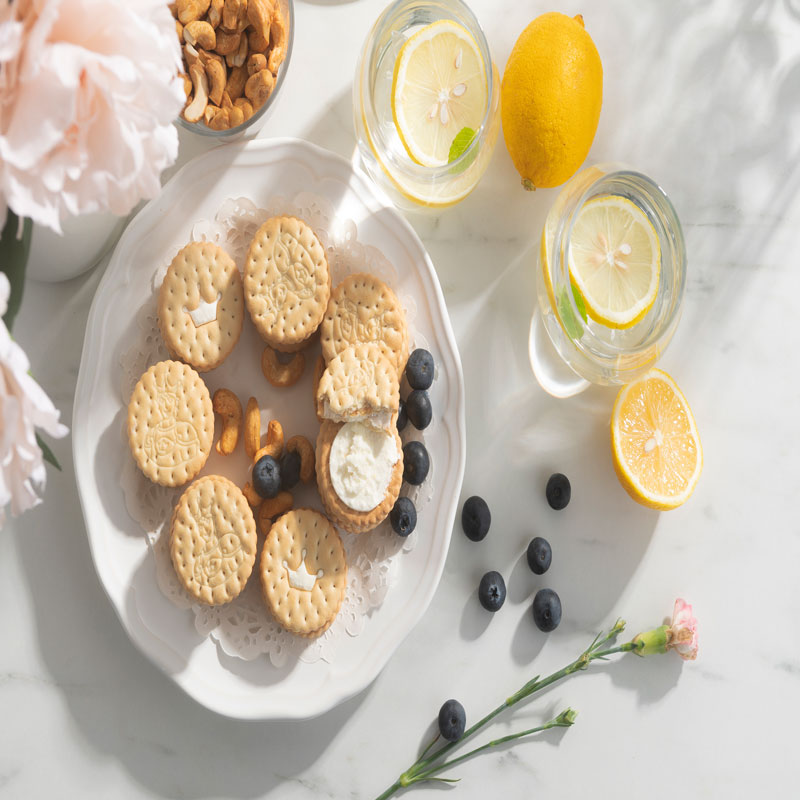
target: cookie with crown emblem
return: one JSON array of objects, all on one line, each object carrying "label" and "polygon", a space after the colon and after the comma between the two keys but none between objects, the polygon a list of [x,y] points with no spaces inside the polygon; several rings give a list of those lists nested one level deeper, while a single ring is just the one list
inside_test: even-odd
[{"label": "cookie with crown emblem", "polygon": [[323,355],[328,364],[346,348],[361,343],[383,344],[393,360],[398,375],[402,375],[408,358],[408,335],[404,309],[393,291],[381,279],[366,273],[356,273],[348,276],[333,289],[325,315],[320,326],[320,335]]},{"label": "cookie with crown emblem", "polygon": [[159,291],[158,302],[158,318],[161,334],[171,355],[188,363],[201,372],[210,370],[220,365],[235,347],[242,331],[244,316],[244,299],[242,279],[234,261],[222,248],[210,242],[192,242],[181,249],[171,262]]},{"label": "cookie with crown emblem", "polygon": [[335,422],[363,421],[375,427],[388,430],[399,408],[399,379],[393,359],[381,343],[358,343],[342,351],[327,365],[318,383],[316,394],[317,419],[329,419]]},{"label": "cookie with crown emblem", "polygon": [[328,629],[338,614],[345,594],[347,582],[347,565],[343,545],[335,528],[323,514],[307,507],[286,512],[273,523],[265,540],[260,559],[260,573],[263,596],[268,609],[280,625],[293,634],[309,638],[317,637]]},{"label": "cookie with crown emblem", "polygon": [[275,350],[293,352],[304,347],[317,329],[325,313],[330,295],[331,279],[325,249],[312,229],[303,221],[294,217],[282,216],[269,219],[258,229],[249,247],[244,266],[244,286],[245,302],[252,320],[262,338]]},{"label": "cookie with crown emblem", "polygon": [[240,594],[252,572],[257,552],[257,538],[256,525],[252,511],[241,490],[225,477],[213,475],[197,479],[184,491],[173,512],[170,530],[170,555],[177,575],[181,583],[194,599],[208,605],[219,605],[229,602]]},{"label": "cookie with crown emblem", "polygon": [[127,430],[130,449],[137,465],[147,478],[158,484],[170,487],[181,486],[194,478],[201,470],[210,454],[214,435],[214,412],[210,394],[200,375],[188,365],[177,361],[168,360],[159,362],[148,369],[137,382],[128,405]]}]

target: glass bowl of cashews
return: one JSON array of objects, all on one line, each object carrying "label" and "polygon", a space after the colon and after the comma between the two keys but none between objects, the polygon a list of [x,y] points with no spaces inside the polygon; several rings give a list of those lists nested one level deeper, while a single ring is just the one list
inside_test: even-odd
[{"label": "glass bowl of cashews", "polygon": [[184,71],[183,75],[186,103],[178,121],[181,126],[195,133],[225,141],[256,134],[265,120],[279,93],[291,58],[294,30],[294,9],[292,0],[176,0],[168,5],[175,18],[176,32],[181,43]]}]

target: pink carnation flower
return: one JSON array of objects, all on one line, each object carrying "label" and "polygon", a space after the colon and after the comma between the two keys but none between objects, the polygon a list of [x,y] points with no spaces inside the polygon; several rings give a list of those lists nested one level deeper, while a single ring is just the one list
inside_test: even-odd
[{"label": "pink carnation flower", "polygon": [[69,215],[110,210],[124,216],[141,198],[154,196],[160,191],[160,172],[175,161],[178,149],[177,132],[172,124],[184,103],[179,45],[173,18],[163,0],[0,0],[0,229],[8,209],[60,232],[60,220]]},{"label": "pink carnation flower", "polygon": [[679,598],[675,602],[671,624],[667,633],[667,649],[674,649],[684,660],[693,660],[697,657],[698,647],[697,621],[693,614],[691,605]]}]

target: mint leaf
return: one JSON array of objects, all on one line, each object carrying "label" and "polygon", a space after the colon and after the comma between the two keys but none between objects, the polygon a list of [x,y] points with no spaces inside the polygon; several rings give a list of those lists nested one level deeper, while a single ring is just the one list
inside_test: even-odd
[{"label": "mint leaf", "polygon": [[[557,300],[558,312],[564,324],[565,329],[568,335],[573,339],[580,339],[583,333],[583,329],[580,323],[576,317],[572,306],[569,301],[566,287],[562,286],[559,290]],[[579,314],[583,321],[587,322],[587,315],[584,301],[580,294],[576,291],[575,287],[571,285],[573,298]]]},{"label": "mint leaf", "polygon": [[451,144],[449,152],[448,163],[451,163],[461,157],[471,144],[476,134],[474,130],[468,127],[463,127],[456,135]]}]

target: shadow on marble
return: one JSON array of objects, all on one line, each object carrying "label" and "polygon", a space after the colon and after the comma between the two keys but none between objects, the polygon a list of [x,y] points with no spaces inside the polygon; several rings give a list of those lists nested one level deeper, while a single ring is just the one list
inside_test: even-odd
[{"label": "shadow on marble", "polygon": [[301,138],[327,150],[331,151],[351,161],[356,149],[356,140],[353,122],[353,107],[352,92],[348,89],[332,99],[324,105],[322,114],[311,127],[306,130]]},{"label": "shadow on marble", "polygon": [[532,663],[541,652],[547,641],[548,634],[541,632],[534,623],[530,604],[523,608],[511,639],[510,648],[510,654],[513,661],[520,666],[526,666]]},{"label": "shadow on marble", "polygon": [[469,595],[465,603],[459,626],[459,633],[461,638],[468,641],[473,641],[479,638],[488,628],[491,622],[494,617],[494,613],[485,610],[481,605],[478,596],[478,588],[475,588],[473,592]]}]

